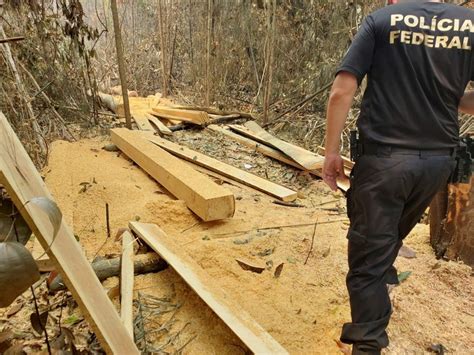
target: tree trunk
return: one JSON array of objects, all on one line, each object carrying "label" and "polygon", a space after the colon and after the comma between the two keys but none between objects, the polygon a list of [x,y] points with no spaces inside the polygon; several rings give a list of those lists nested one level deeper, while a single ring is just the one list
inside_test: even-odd
[{"label": "tree trunk", "polygon": [[263,124],[268,124],[268,113],[271,97],[272,88],[273,70],[274,45],[275,35],[276,9],[276,0],[273,0],[268,10],[267,31],[269,31],[268,39],[267,43],[266,62],[267,69],[266,84],[264,89],[263,118]]},{"label": "tree trunk", "polygon": [[[167,263],[156,254],[155,253],[139,254],[135,256],[134,265],[134,273],[135,275],[151,273],[162,271],[167,267]],[[101,281],[111,277],[120,275],[121,267],[121,257],[96,261],[92,263],[92,267],[98,278]],[[49,288],[50,292],[56,292],[66,288],[61,275],[57,275],[49,284]]]},{"label": "tree trunk", "polygon": [[162,97],[168,97],[168,91],[167,66],[166,59],[167,57],[166,44],[164,31],[165,27],[163,21],[164,21],[163,10],[164,6],[163,5],[163,0],[159,0],[158,4],[159,8],[159,29],[160,43],[161,55],[160,60],[161,58],[162,81]]},{"label": "tree trunk", "polygon": [[433,200],[430,207],[430,241],[438,257],[443,257],[452,260],[460,259],[470,266],[474,266],[474,190],[472,187],[474,183],[474,176],[469,184],[458,184],[450,185],[438,193]]},{"label": "tree trunk", "polygon": [[207,13],[207,38],[206,61],[206,91],[205,106],[210,106],[210,100],[211,102],[210,95],[210,70],[211,62],[210,64],[211,50],[211,45],[212,23],[213,0],[207,0],[207,6],[208,4]]},{"label": "tree trunk", "polygon": [[126,125],[128,129],[132,129],[131,122],[131,118],[129,102],[128,93],[127,76],[123,53],[122,41],[118,13],[117,4],[117,0],[111,0],[111,7],[113,19],[114,30],[119,71],[119,73],[121,84],[123,100],[124,107],[126,120]]},{"label": "tree trunk", "polygon": [[[31,104],[31,100],[17,69],[10,47],[8,43],[3,43],[5,44],[0,44],[0,49],[2,47],[5,58],[9,65],[15,79],[17,89],[20,94],[20,96],[24,102],[27,113],[34,132],[35,132],[36,138],[42,154],[47,154],[47,149],[46,142],[40,127],[37,121]],[[0,23],[0,35],[3,39],[7,37],[4,31],[2,23]]]}]

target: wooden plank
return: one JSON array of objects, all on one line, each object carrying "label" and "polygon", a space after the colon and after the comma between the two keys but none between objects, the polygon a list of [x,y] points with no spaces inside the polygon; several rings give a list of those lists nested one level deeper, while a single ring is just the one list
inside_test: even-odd
[{"label": "wooden plank", "polygon": [[44,210],[36,204],[27,202],[34,198],[43,197],[53,200],[42,179],[22,145],[13,131],[4,115],[0,111],[0,180],[16,205],[24,218],[48,255],[64,278],[65,282],[82,311],[84,316],[97,336],[106,352],[110,354],[139,354],[136,346],[121,323],[120,318],[111,301],[107,296],[72,231],[63,219],[55,237],[53,235],[53,227]]},{"label": "wooden plank", "polygon": [[134,112],[132,109],[132,115],[139,129],[144,131],[148,131],[155,132],[155,129],[151,124],[146,114]]},{"label": "wooden plank", "polygon": [[285,154],[299,164],[309,170],[321,169],[324,159],[318,156],[311,152],[284,141],[278,138],[273,136],[262,128],[257,123],[253,121],[249,121],[244,125],[248,128],[259,137],[263,140],[267,142],[271,146],[279,150]]},{"label": "wooden plank", "polygon": [[229,137],[238,142],[252,149],[274,159],[297,168],[301,170],[308,170],[303,167],[297,163],[290,159],[284,154],[277,150],[261,144],[250,139],[244,137],[229,130],[216,125],[208,125],[207,128],[216,132],[218,132]]},{"label": "wooden plank", "polygon": [[174,109],[187,110],[194,110],[207,112],[208,114],[212,114],[222,116],[234,115],[238,115],[241,117],[250,119],[255,120],[256,118],[253,114],[244,112],[234,111],[224,111],[209,107],[195,106],[172,105],[173,110]]},{"label": "wooden plank", "polygon": [[256,354],[289,354],[286,350],[245,311],[242,309],[241,305],[233,303],[223,289],[217,286],[215,280],[195,261],[184,252],[182,247],[174,242],[174,240],[168,236],[157,226],[153,224],[146,224],[135,222],[130,222],[130,228],[166,261],[231,330],[235,333],[250,350]]},{"label": "wooden plank", "polygon": [[[321,178],[322,178],[322,173],[321,169],[313,170],[308,170],[292,160],[288,159],[284,154],[270,147],[266,146],[240,135],[233,132],[227,129],[222,128],[216,125],[209,125],[207,128],[220,133],[229,137],[236,141],[265,155],[288,165],[292,166],[301,170],[307,171],[312,174]],[[342,191],[347,191],[350,185],[348,180],[341,180],[343,179],[337,181],[338,186]],[[345,172],[349,177],[350,170],[346,168]]]},{"label": "wooden plank", "polygon": [[151,122],[152,126],[155,125],[157,130],[162,134],[165,135],[171,136],[173,133],[161,120],[154,116],[150,114],[147,114],[146,116],[149,121]]},{"label": "wooden plank", "polygon": [[121,318],[124,325],[132,340],[134,336],[133,317],[133,299],[134,277],[134,254],[133,247],[134,239],[129,231],[125,231],[122,235],[122,246],[121,269],[120,287],[121,303]]},{"label": "wooden plank", "polygon": [[[272,144],[268,141],[262,138],[261,136],[250,129],[244,126],[238,125],[228,125],[229,128],[239,134],[263,144],[278,150],[281,151],[278,147]],[[289,146],[295,151],[305,155],[309,155],[314,156],[314,158],[321,162],[325,159],[320,155],[318,153],[314,153],[303,148],[290,143],[284,142]]]},{"label": "wooden plank", "polygon": [[208,114],[203,111],[195,111],[183,110],[175,109],[164,106],[157,106],[152,108],[151,114],[168,119],[183,121],[190,122],[199,125],[203,125],[208,124],[210,120]]},{"label": "wooden plank", "polygon": [[235,204],[234,195],[228,190],[223,187],[218,185],[205,176],[191,168],[182,161],[150,142],[146,137],[153,136],[144,132],[132,131],[123,128],[111,130],[112,142],[129,157],[170,192],[179,199],[183,200],[190,209],[205,221],[210,221],[223,219],[232,217],[235,210]]},{"label": "wooden plank", "polygon": [[212,158],[183,146],[179,145],[157,137],[150,137],[149,140],[174,155],[198,165],[202,166],[210,170],[249,186],[284,201],[294,201],[297,197],[297,192],[259,177],[247,172]]}]

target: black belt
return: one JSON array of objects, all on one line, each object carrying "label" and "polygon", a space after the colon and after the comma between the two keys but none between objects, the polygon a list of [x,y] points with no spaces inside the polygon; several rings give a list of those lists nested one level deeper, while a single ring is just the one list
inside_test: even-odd
[{"label": "black belt", "polygon": [[387,156],[391,156],[392,154],[399,155],[413,155],[422,157],[435,156],[455,156],[456,150],[455,148],[433,149],[418,149],[404,148],[393,146],[370,143],[360,143],[359,146],[359,155],[368,155]]}]

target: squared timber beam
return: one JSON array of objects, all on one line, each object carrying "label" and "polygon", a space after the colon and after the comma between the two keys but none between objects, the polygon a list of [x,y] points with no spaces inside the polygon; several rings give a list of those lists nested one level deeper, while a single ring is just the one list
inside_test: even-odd
[{"label": "squared timber beam", "polygon": [[205,221],[213,221],[233,217],[235,210],[235,201],[233,193],[217,184],[207,177],[193,169],[184,162],[149,141],[150,134],[121,128],[111,130],[112,142],[123,152],[178,199],[184,200],[188,208]]},{"label": "squared timber beam", "polygon": [[184,146],[173,143],[164,139],[154,136],[149,138],[150,141],[172,154],[192,163],[203,167],[248,186],[284,201],[294,201],[297,197],[297,192],[242,170],[200,153],[192,150]]}]

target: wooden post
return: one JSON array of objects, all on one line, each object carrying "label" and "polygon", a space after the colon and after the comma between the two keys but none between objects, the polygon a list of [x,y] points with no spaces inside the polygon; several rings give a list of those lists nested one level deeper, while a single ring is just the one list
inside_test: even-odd
[{"label": "wooden post", "polygon": [[472,233],[474,226],[474,176],[469,184],[456,184],[450,185],[439,192],[432,201],[430,208],[430,241],[438,257],[443,257],[452,260],[460,259],[470,266],[474,266],[474,240],[472,237]]},{"label": "wooden post", "polygon": [[119,20],[116,0],[111,0],[111,7],[113,19],[114,31],[115,36],[116,48],[119,70],[123,100],[125,114],[126,120],[126,126],[129,130],[132,128],[131,123],[131,118],[129,100],[128,95],[127,76],[126,69],[124,61],[122,41]]}]

